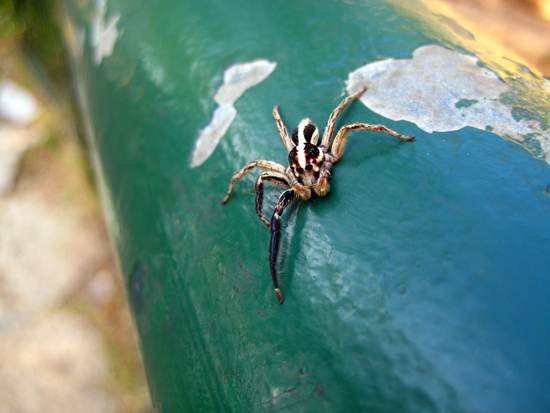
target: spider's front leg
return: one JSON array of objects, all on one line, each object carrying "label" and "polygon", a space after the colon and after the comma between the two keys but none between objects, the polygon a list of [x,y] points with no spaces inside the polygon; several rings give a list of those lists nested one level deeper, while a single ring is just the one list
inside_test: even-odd
[{"label": "spider's front leg", "polygon": [[279,173],[273,172],[265,172],[259,176],[256,182],[255,188],[256,196],[256,212],[262,221],[271,229],[270,223],[267,218],[263,214],[263,181],[265,180],[277,186],[291,186],[288,180],[285,175]]},{"label": "spider's front leg", "polygon": [[288,132],[280,115],[279,110],[279,106],[275,106],[272,112],[274,118],[282,140],[288,152],[290,152],[295,146],[288,134]]},{"label": "spider's front leg", "polygon": [[355,99],[361,96],[365,92],[367,88],[363,87],[362,89],[346,98],[334,109],[329,118],[322,138],[321,145],[319,146],[322,150],[326,152],[331,144],[336,120],[338,116],[347,105]]},{"label": "spider's front leg", "polygon": [[276,270],[276,266],[280,237],[280,224],[279,220],[284,211],[285,208],[296,199],[296,194],[293,188],[291,188],[282,193],[277,202],[270,226],[272,232],[270,242],[270,267],[273,283],[279,304],[282,304],[283,300],[282,294],[278,285]]},{"label": "spider's front leg", "polygon": [[269,161],[257,160],[259,161],[250,162],[237,173],[232,177],[229,187],[228,191],[225,197],[222,201],[222,205],[225,205],[229,199],[235,184],[239,180],[247,173],[251,171],[255,167],[263,168],[268,171],[274,172],[282,175],[286,175],[286,168],[283,166],[274,162]]},{"label": "spider's front leg", "polygon": [[299,182],[289,167],[287,170],[286,176],[288,180],[289,184],[294,190],[296,195],[304,200],[309,200],[312,195],[311,188]]},{"label": "spider's front leg", "polygon": [[313,186],[313,189],[317,195],[321,196],[325,196],[330,190],[329,178],[331,174],[330,171],[332,168],[334,162],[336,162],[335,158],[329,154],[324,154],[324,161],[319,171],[319,177]]},{"label": "spider's front leg", "polygon": [[384,132],[391,135],[399,138],[399,139],[412,141],[416,140],[414,136],[403,135],[386,127],[386,126],[375,124],[357,123],[353,123],[344,126],[339,130],[336,136],[332,145],[331,151],[336,161],[339,159],[343,151],[344,145],[345,147],[347,133],[351,130],[364,130],[380,132]]}]

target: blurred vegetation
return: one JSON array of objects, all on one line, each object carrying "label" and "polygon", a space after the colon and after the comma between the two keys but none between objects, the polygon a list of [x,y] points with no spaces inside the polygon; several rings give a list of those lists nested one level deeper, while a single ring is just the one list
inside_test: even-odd
[{"label": "blurred vegetation", "polygon": [[43,85],[52,89],[49,93],[61,94],[64,99],[70,96],[70,74],[68,60],[65,50],[62,37],[56,15],[59,9],[58,0],[0,0],[0,40],[5,47],[15,48],[19,47],[24,55],[26,60],[30,62]]},{"label": "blurred vegetation", "polygon": [[6,38],[11,38],[15,35],[16,31],[16,25],[14,17],[15,13],[13,6],[13,1],[9,0],[3,0],[0,4],[0,41],[4,42]]}]

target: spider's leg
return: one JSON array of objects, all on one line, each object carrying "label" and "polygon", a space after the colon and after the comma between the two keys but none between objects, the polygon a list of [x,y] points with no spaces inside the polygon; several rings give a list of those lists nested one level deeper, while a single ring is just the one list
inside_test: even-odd
[{"label": "spider's leg", "polygon": [[333,135],[336,119],[343,109],[354,99],[362,95],[366,91],[366,86],[360,90],[352,95],[346,98],[334,109],[329,118],[323,136],[320,147],[326,152],[331,143]]},{"label": "spider's leg", "polygon": [[336,136],[331,150],[332,154],[335,158],[335,161],[339,159],[341,155],[346,142],[346,137],[347,133],[351,130],[364,130],[382,132],[386,133],[404,140],[414,141],[416,137],[403,135],[388,128],[382,125],[376,124],[353,123],[344,126],[339,130]]},{"label": "spider's leg", "polygon": [[266,180],[278,186],[291,186],[287,179],[285,175],[275,172],[265,172],[259,176],[256,182],[255,188],[256,194],[256,212],[262,221],[270,228],[271,228],[270,224],[267,218],[264,216],[262,211],[263,207],[263,180]]},{"label": "spider's leg", "polygon": [[328,181],[331,174],[330,172],[335,161],[335,158],[329,154],[324,154],[324,161],[320,168],[319,172],[319,176],[313,187],[315,193],[320,196],[325,196],[330,190],[330,185]]},{"label": "spider's leg", "polygon": [[289,153],[295,146],[291,139],[279,113],[279,106],[275,106],[272,112],[274,118],[281,137],[284,144]]},{"label": "spider's leg", "polygon": [[284,211],[285,208],[296,199],[296,192],[292,188],[282,193],[277,202],[270,226],[271,227],[270,254],[270,267],[273,283],[279,304],[282,304],[283,298],[277,281],[276,270],[276,264],[279,246],[280,236],[280,224],[279,220]]},{"label": "spider's leg", "polygon": [[236,174],[232,178],[229,187],[228,191],[225,197],[222,201],[223,206],[228,200],[235,184],[239,180],[247,173],[251,171],[255,167],[263,168],[268,171],[276,172],[284,175],[286,172],[286,168],[283,166],[274,162],[268,161],[258,160],[248,164],[244,167]]}]

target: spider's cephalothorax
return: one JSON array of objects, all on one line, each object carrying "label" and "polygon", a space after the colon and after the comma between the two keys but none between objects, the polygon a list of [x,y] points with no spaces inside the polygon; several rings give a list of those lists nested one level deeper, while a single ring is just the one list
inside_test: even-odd
[{"label": "spider's cephalothorax", "polygon": [[[267,170],[258,177],[255,185],[256,195],[256,211],[261,220],[271,229],[270,254],[270,266],[273,283],[279,303],[284,302],[278,283],[275,270],[280,236],[280,225],[279,220],[286,207],[299,197],[305,200],[311,198],[312,192],[320,196],[326,195],[330,188],[328,181],[332,165],[339,160],[346,142],[347,133],[351,130],[358,130],[381,131],[402,139],[414,141],[415,137],[402,135],[382,125],[361,123],[353,123],[345,125],[339,130],[331,145],[336,119],[342,110],[354,99],[360,96],[366,88],[344,99],[330,116],[320,144],[318,144],[319,136],[319,129],[307,118],[302,120],[290,136],[279,114],[278,105],[274,108],[273,113],[280,135],[289,154],[289,168],[270,161],[255,161],[248,164],[233,176],[226,197],[222,200],[222,205],[228,201],[234,186],[239,179],[255,167],[259,167]],[[263,180],[282,187],[291,187],[280,195],[270,222],[263,214]],[[331,146],[331,154],[326,153]]]}]

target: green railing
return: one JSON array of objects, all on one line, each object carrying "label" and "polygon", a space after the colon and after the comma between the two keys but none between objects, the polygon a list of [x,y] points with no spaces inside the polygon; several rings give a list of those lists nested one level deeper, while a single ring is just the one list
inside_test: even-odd
[{"label": "green railing", "polygon": [[[60,23],[73,63],[74,82],[96,173],[138,328],[153,400],[158,411],[449,412],[544,412],[550,410],[550,317],[550,197],[544,192],[549,182],[549,82],[451,17],[415,1],[102,1],[86,2],[66,0]],[[307,116],[323,130],[330,113],[348,92],[367,85],[368,92],[339,116],[337,127],[354,122],[378,123],[418,139],[410,143],[376,132],[351,131],[343,157],[333,170],[329,196],[290,205],[283,215],[277,271],[286,302],[280,306],[273,291],[269,265],[269,229],[256,217],[254,187],[259,170],[238,181],[228,205],[220,205],[232,176],[247,163],[261,158],[286,165],[288,155],[270,111],[277,105],[289,131]],[[265,189],[264,210],[270,215],[280,189]]]}]

